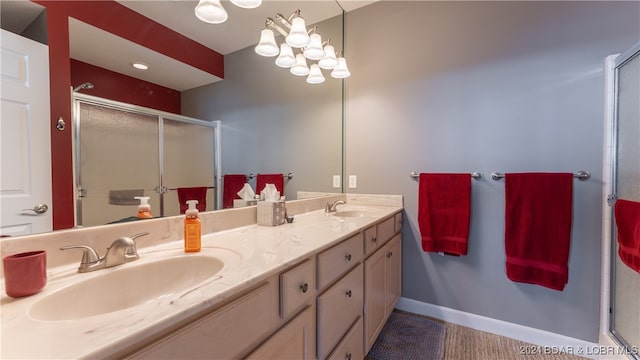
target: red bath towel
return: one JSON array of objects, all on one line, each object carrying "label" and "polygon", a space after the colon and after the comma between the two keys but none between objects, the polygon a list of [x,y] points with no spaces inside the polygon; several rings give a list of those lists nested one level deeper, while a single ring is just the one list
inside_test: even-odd
[{"label": "red bath towel", "polygon": [[535,284],[562,291],[568,280],[568,262],[570,247],[572,220],[572,203],[573,173],[520,173],[518,174],[505,174],[505,232],[506,274],[512,281]]},{"label": "red bath towel", "polygon": [[178,195],[178,199],[180,206],[180,213],[184,214],[188,208],[188,206],[186,203],[187,200],[198,200],[196,207],[200,212],[206,211],[206,201],[207,187],[191,187],[189,188],[178,188],[177,191]]},{"label": "red bath towel", "polygon": [[243,174],[225,174],[223,177],[223,208],[232,208],[234,199],[241,199],[237,194],[244,186],[246,182],[246,176]]},{"label": "red bath towel", "polygon": [[617,228],[618,254],[624,263],[636,272],[640,272],[640,202],[618,199],[615,204],[614,211]]},{"label": "red bath towel", "polygon": [[283,187],[284,185],[283,174],[257,174],[256,181],[256,188],[255,190],[256,194],[260,194],[264,189],[266,184],[270,183],[274,184],[276,188],[280,193],[281,196],[284,196],[284,192]]},{"label": "red bath towel", "polygon": [[421,173],[419,179],[418,214],[418,220],[422,241],[422,247],[425,252],[442,252],[452,255],[467,255],[471,206],[471,174],[431,174]]}]

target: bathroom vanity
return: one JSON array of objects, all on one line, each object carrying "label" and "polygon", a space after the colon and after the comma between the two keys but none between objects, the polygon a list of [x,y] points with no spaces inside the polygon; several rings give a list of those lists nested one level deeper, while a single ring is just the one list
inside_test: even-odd
[{"label": "bathroom vanity", "polygon": [[[251,225],[203,235],[201,254],[184,254],[180,240],[139,248],[140,260],[119,267],[83,274],[76,273],[73,265],[60,266],[51,271],[49,284],[42,293],[23,299],[3,298],[2,358],[157,358],[340,359],[362,359],[371,347],[400,296],[401,287],[401,252],[402,202],[391,205],[340,205],[337,212],[328,214],[321,209],[297,214],[293,223],[274,227]],[[112,308],[97,305],[84,310],[77,303],[70,306],[63,301],[69,288],[82,292],[86,283],[102,281],[120,288],[113,293],[131,293],[133,298],[159,287],[154,296],[139,303]],[[127,289],[126,280],[113,285],[112,274],[127,272],[125,278],[136,282],[134,274],[149,272],[154,263],[158,264],[145,279],[158,278],[162,280],[156,286],[151,279]],[[180,273],[192,274],[188,278],[201,277],[201,281],[182,288],[171,270],[180,268]],[[193,262],[200,262],[199,270],[187,268]],[[46,346],[27,346],[35,341]],[[60,298],[55,306],[49,303],[56,297]],[[76,297],[70,292],[69,303]]]}]

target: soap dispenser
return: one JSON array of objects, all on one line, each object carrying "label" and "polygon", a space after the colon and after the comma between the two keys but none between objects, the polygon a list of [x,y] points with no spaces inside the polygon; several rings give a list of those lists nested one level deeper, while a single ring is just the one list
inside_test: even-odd
[{"label": "soap dispenser", "polygon": [[196,200],[188,200],[187,202],[188,208],[185,213],[184,228],[184,248],[185,252],[199,252],[201,249],[201,222],[199,218],[199,212],[196,206],[199,202]]},{"label": "soap dispenser", "polygon": [[138,208],[137,217],[137,218],[142,219],[152,218],[151,209],[150,205],[149,204],[149,200],[150,198],[146,196],[141,196],[143,197],[133,197],[136,199],[140,200],[140,204]]}]

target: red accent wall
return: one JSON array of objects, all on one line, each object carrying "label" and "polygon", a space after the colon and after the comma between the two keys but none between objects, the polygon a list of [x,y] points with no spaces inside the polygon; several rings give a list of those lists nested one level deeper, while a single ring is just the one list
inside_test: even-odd
[{"label": "red accent wall", "polygon": [[[91,1],[66,1],[30,0],[45,7],[47,11],[47,26],[50,63],[52,183],[53,196],[52,201],[54,230],[74,227],[74,190],[72,160],[71,86],[90,81],[96,85],[94,95],[153,108],[159,108],[162,102],[161,110],[180,113],[180,104],[173,101],[169,109],[163,99],[180,97],[168,89],[138,80],[133,83],[121,76],[117,82],[108,82],[101,78],[103,72],[92,69],[91,78],[87,77],[87,67],[74,65],[73,79],[69,47],[68,17],[72,17],[102,29],[222,78],[224,74],[224,59],[222,55],[139,14],[113,0]],[[68,127],[63,132],[55,129],[58,117],[64,118]],[[145,93],[131,90],[140,87],[155,96],[139,97],[130,95]],[[127,99],[120,97],[129,92]],[[104,92],[103,96],[97,93]]]},{"label": "red accent wall", "polygon": [[178,114],[181,112],[181,93],[178,91],[102,68],[73,59],[70,60],[71,71],[71,83],[74,87],[86,82],[90,82],[94,85],[94,89],[82,89],[81,93],[141,106]]}]

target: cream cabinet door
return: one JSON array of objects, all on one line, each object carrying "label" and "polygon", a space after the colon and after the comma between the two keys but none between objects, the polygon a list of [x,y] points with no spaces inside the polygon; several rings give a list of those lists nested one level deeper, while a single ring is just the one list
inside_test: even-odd
[{"label": "cream cabinet door", "polygon": [[364,282],[364,317],[365,339],[365,353],[368,353],[384,324],[386,308],[385,303],[386,299],[385,286],[385,267],[386,255],[385,248],[381,248],[365,261]]},{"label": "cream cabinet door", "polygon": [[386,278],[387,282],[386,287],[386,299],[385,303],[387,316],[392,312],[401,294],[401,261],[402,257],[401,248],[401,241],[402,237],[401,234],[397,234],[387,245],[385,250],[386,262]]}]

